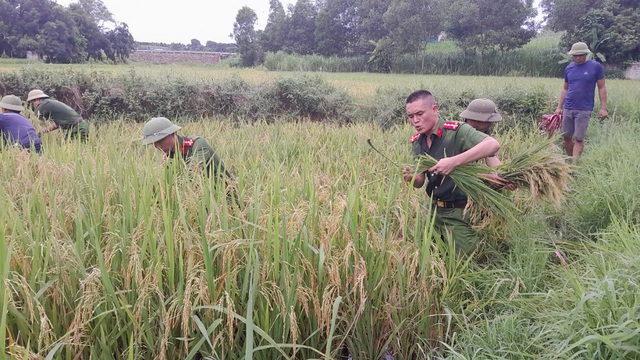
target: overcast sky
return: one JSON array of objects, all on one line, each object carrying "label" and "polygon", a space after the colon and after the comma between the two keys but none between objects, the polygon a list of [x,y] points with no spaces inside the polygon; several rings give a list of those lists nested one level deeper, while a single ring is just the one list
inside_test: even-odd
[{"label": "overcast sky", "polygon": [[[269,7],[269,0],[114,0],[101,0],[117,21],[127,23],[130,32],[136,41],[145,42],[157,42],[190,44],[192,39],[197,39],[204,45],[208,40],[220,43],[234,43],[233,39],[228,35],[232,33],[235,18],[240,8],[247,6],[254,10],[258,17],[256,29],[263,29],[267,22]],[[54,0],[60,4],[66,6],[78,0]],[[296,0],[280,0],[285,8],[290,4],[294,4]]]}]

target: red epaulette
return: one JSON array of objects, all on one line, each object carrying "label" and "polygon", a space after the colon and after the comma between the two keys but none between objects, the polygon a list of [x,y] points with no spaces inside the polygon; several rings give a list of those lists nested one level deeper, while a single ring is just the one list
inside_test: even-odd
[{"label": "red epaulette", "polygon": [[444,123],[443,128],[449,130],[457,130],[461,123],[462,122],[454,121],[448,121]]},{"label": "red epaulette", "polygon": [[413,135],[410,139],[410,143],[412,143],[416,141],[417,141],[421,134],[419,133],[417,133]]},{"label": "red epaulette", "polygon": [[194,145],[195,141],[195,139],[191,138],[184,138],[183,142],[180,146],[180,149],[182,153],[186,155],[188,151],[187,152],[187,147],[191,147]]}]

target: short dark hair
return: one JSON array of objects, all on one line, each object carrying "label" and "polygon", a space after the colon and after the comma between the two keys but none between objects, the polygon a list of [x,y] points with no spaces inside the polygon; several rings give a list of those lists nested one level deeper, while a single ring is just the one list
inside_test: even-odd
[{"label": "short dark hair", "polygon": [[435,100],[431,92],[427,90],[417,90],[410,94],[407,98],[405,103],[408,104],[416,101],[422,99],[429,100],[435,104]]}]

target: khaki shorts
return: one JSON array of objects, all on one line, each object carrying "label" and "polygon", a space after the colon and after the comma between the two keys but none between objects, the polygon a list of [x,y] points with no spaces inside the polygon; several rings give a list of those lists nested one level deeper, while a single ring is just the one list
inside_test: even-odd
[{"label": "khaki shorts", "polygon": [[563,121],[562,126],[565,139],[571,137],[578,141],[583,141],[585,137],[588,125],[592,112],[593,111],[581,110],[575,110],[563,109]]}]

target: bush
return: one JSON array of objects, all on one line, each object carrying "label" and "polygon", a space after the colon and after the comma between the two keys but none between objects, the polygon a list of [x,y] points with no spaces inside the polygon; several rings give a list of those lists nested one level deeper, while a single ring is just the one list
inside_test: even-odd
[{"label": "bush", "polygon": [[346,122],[352,121],[354,116],[352,100],[346,91],[337,89],[318,76],[299,76],[276,79],[274,83],[252,86],[237,76],[215,82],[191,83],[181,79],[168,77],[158,81],[154,78],[141,76],[132,71],[125,75],[110,77],[103,73],[77,71],[46,71],[26,70],[20,73],[0,73],[0,94],[17,94],[24,99],[31,89],[40,88],[49,95],[73,107],[85,118],[97,122],[110,121],[122,117],[137,121],[144,121],[154,116],[179,117],[204,117],[223,116],[253,121],[285,116],[291,119],[306,118],[316,121],[331,119]]},{"label": "bush", "polygon": [[523,47],[518,49],[507,51],[488,50],[476,53],[466,53],[452,41],[427,44],[423,51],[413,54],[405,54],[394,56],[390,68],[386,66],[372,66],[368,63],[369,55],[361,55],[349,57],[324,57],[316,55],[306,55],[288,54],[284,52],[268,53],[263,64],[268,69],[274,71],[313,71],[336,72],[381,72],[423,74],[513,76],[562,77],[565,64],[558,64],[563,54],[558,45],[560,41],[560,34],[544,32]]},{"label": "bush", "polygon": [[276,80],[273,89],[274,97],[279,102],[279,106],[284,112],[297,117],[305,117],[315,121],[330,118],[339,120],[341,122],[351,120],[353,111],[352,101],[349,95],[344,91],[339,91],[335,89],[322,78],[318,76],[304,76],[284,77]]}]

